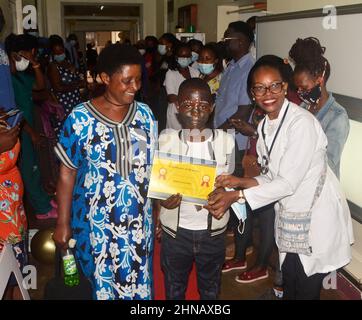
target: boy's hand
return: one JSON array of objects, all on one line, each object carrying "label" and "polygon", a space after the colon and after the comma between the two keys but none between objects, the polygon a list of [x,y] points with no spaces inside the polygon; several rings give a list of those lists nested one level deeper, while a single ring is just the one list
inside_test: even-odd
[{"label": "boy's hand", "polygon": [[171,197],[166,200],[162,201],[160,201],[161,206],[165,208],[170,210],[178,208],[180,205],[182,200],[182,196],[179,194],[175,194],[177,195],[172,195]]},{"label": "boy's hand", "polygon": [[239,191],[232,191],[228,192],[224,190],[220,188],[216,190],[209,196],[208,203],[204,208],[208,210],[213,216],[215,218],[219,220],[223,217],[225,213],[231,206],[234,202],[238,201],[239,197]]},{"label": "boy's hand", "polygon": [[215,187],[218,188],[236,188],[241,187],[240,185],[241,181],[240,178],[230,175],[221,175],[219,176],[218,176],[215,183]]}]

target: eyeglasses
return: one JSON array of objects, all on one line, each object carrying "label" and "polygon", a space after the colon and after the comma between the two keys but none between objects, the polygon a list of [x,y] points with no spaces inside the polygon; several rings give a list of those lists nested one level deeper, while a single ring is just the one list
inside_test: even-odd
[{"label": "eyeglasses", "polygon": [[268,91],[273,94],[278,94],[282,91],[284,83],[285,82],[277,82],[273,83],[268,87],[266,86],[259,85],[252,87],[252,89],[251,90],[254,95],[258,97],[264,96],[267,92]]},{"label": "eyeglasses", "polygon": [[243,40],[241,38],[235,37],[226,37],[221,39],[223,40],[221,41],[226,42],[232,40]]}]

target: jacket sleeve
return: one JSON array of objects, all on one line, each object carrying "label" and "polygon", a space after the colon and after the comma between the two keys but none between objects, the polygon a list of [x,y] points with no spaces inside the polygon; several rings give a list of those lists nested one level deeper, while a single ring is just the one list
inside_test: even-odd
[{"label": "jacket sleeve", "polygon": [[[303,116],[304,117],[298,117],[291,123],[287,129],[282,131],[286,136],[280,136],[279,139],[286,139],[286,144],[284,148],[284,153],[281,158],[279,166],[279,170],[275,176],[268,182],[265,178],[257,179],[261,184],[258,186],[245,190],[244,195],[252,210],[259,208],[277,201],[293,194],[302,182],[306,175],[309,169],[316,150],[316,146],[318,141],[318,134],[315,123],[311,118]],[[273,153],[281,152],[282,151],[274,148]]]},{"label": "jacket sleeve", "polygon": [[330,167],[337,177],[339,176],[339,169],[340,161],[343,149],[348,137],[350,126],[348,117],[346,113],[339,112],[325,128],[325,133],[327,137],[328,142],[327,153],[328,159],[328,163]]}]

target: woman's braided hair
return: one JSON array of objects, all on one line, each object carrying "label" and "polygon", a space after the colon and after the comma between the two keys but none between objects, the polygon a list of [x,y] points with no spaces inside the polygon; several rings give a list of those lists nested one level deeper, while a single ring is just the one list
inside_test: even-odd
[{"label": "woman's braided hair", "polygon": [[314,77],[319,77],[323,75],[326,83],[330,76],[330,65],[328,61],[324,56],[326,49],[325,47],[322,47],[318,39],[313,37],[307,37],[309,38],[302,39],[298,38],[294,44],[289,52],[290,58],[294,61],[295,65],[295,73],[302,72],[306,72],[310,73]]}]

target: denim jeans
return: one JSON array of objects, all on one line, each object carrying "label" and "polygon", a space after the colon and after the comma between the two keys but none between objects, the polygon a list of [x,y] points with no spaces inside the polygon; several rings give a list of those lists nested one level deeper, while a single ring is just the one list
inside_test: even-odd
[{"label": "denim jeans", "polygon": [[162,235],[161,258],[161,263],[165,278],[165,291],[167,300],[184,300],[190,273],[194,262],[196,267],[198,289],[201,300],[216,300],[219,294],[221,281],[221,271],[225,258],[225,233],[212,237],[210,236],[210,232],[206,230],[196,231],[179,228],[175,239],[163,231]]}]

